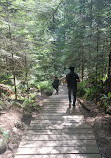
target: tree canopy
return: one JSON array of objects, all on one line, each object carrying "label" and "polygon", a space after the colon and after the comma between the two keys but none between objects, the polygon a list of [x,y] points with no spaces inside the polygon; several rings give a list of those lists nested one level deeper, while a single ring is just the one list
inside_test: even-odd
[{"label": "tree canopy", "polygon": [[111,4],[110,0],[38,0],[1,0],[0,3],[0,56],[1,82],[3,82],[2,77],[6,75],[13,78],[13,83],[15,90],[18,85],[18,81],[25,81],[27,86],[29,81],[31,82],[34,80],[39,81],[50,80],[52,75],[58,75],[59,77],[65,74],[66,70],[71,64],[75,65],[77,73],[78,72],[82,80],[92,77],[96,78],[96,80],[101,79],[101,80],[106,76],[107,76],[110,89],[111,91],[111,23]]}]

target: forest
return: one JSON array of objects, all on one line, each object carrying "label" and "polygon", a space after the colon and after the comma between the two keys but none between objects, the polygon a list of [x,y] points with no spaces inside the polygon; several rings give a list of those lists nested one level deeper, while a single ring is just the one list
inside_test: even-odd
[{"label": "forest", "polygon": [[10,107],[17,102],[16,104],[25,110],[27,110],[27,105],[30,104],[32,105],[35,110],[39,108],[36,103],[32,104],[34,101],[33,99],[36,95],[35,91],[31,93],[31,89],[37,89],[37,93],[44,93],[51,95],[53,90],[52,85],[53,76],[57,76],[60,78],[64,77],[68,71],[68,67],[71,65],[75,65],[75,71],[79,74],[81,82],[78,85],[78,96],[88,100],[93,100],[105,110],[111,109],[111,38],[111,0],[0,0],[0,110],[4,110],[4,103],[6,100],[10,101]]},{"label": "forest", "polygon": [[52,91],[51,82],[54,75],[57,75],[59,78],[66,75],[67,69],[71,64],[75,65],[77,73],[79,73],[81,80],[79,87],[78,95],[83,96],[86,98],[91,99],[97,98],[101,101],[105,99],[108,101],[102,104],[107,107],[109,101],[111,98],[111,9],[110,11],[111,4],[110,0],[42,0],[1,0],[0,3],[0,68],[0,84],[1,82],[0,96],[3,90],[4,85],[10,87],[15,95],[15,99],[20,99],[23,93],[27,93],[31,87],[35,87],[39,90],[47,89],[47,91]]}]

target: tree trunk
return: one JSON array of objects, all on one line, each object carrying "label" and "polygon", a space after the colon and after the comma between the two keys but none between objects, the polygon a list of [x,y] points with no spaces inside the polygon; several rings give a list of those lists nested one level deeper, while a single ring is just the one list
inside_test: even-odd
[{"label": "tree trunk", "polygon": [[99,56],[98,54],[99,50],[99,42],[100,38],[99,27],[100,16],[99,13],[99,9],[97,8],[98,9],[97,12],[98,12],[97,19],[97,35],[96,48],[97,55],[96,58],[96,67],[95,65],[96,71],[96,80],[97,82],[98,74],[98,62],[99,58],[98,60]]},{"label": "tree trunk", "polygon": [[108,70],[108,85],[110,92],[111,90],[111,32],[110,34],[110,48],[109,57]]},{"label": "tree trunk", "polygon": [[[89,79],[90,77],[91,72],[92,74],[92,69],[91,60],[92,56],[91,55],[92,51],[92,47],[91,43],[89,43],[89,47],[88,48],[89,51],[88,55],[89,53],[88,64],[88,71],[89,69],[88,74]],[[92,29],[93,15],[93,11],[92,6],[93,8],[92,4],[92,0],[91,0],[89,9],[90,17],[90,26],[89,24],[90,28],[90,35],[89,40],[92,41]]]},{"label": "tree trunk", "polygon": [[17,101],[17,93],[16,82],[15,69],[14,67],[13,71],[13,75],[14,83],[14,88],[15,98]]},{"label": "tree trunk", "polygon": [[28,72],[27,61],[27,57],[25,53],[25,72],[26,70],[25,75],[25,80],[27,87],[27,93],[29,93],[28,80]]},{"label": "tree trunk", "polygon": [[84,76],[84,51],[85,50],[81,49],[81,78],[83,82]]},{"label": "tree trunk", "polygon": [[[12,54],[12,71],[14,84],[14,90],[15,98],[17,101],[17,91],[16,82],[15,69],[15,65],[13,55],[14,57],[13,50],[12,38],[10,25],[7,26],[9,26],[9,30],[10,40],[11,45],[10,50]],[[9,23],[9,18],[8,21]]]},{"label": "tree trunk", "polygon": [[0,89],[0,98],[1,96],[1,87]]}]

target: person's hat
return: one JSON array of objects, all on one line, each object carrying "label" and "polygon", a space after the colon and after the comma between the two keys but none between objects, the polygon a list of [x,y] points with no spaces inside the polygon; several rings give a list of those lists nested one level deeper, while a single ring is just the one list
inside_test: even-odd
[{"label": "person's hat", "polygon": [[72,65],[68,68],[72,71],[73,71],[75,67]]}]

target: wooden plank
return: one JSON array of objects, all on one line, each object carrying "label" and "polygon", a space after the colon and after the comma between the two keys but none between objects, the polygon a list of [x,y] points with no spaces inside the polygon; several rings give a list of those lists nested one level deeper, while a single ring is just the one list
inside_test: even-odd
[{"label": "wooden plank", "polygon": [[69,106],[61,107],[62,106],[56,107],[55,108],[52,104],[52,106],[45,106],[44,105],[43,110],[61,110],[59,111],[69,110]]},{"label": "wooden plank", "polygon": [[40,121],[42,122],[39,121],[38,122],[32,123],[31,122],[30,127],[31,127],[35,126],[33,127],[38,126],[42,126],[40,125],[45,126],[55,125],[64,126],[69,126],[67,127],[74,126],[81,126],[81,125],[85,127],[88,126],[90,126],[89,123],[88,123],[84,121],[83,122],[81,121],[75,122],[77,121],[71,121],[73,122],[69,121],[64,121],[66,122],[60,121],[46,121],[48,122],[44,121]]},{"label": "wooden plank", "polygon": [[64,100],[60,101],[55,100],[57,101],[51,100],[47,101],[49,100],[45,101],[46,102],[43,101],[44,106],[45,105],[54,105],[56,108],[57,106],[62,104],[62,107],[64,105],[68,105],[68,101],[65,100],[63,101]]},{"label": "wooden plank", "polygon": [[15,158],[101,158],[100,154],[57,154],[55,155],[16,155]]},{"label": "wooden plank", "polygon": [[[60,121],[58,120],[62,121],[60,120],[64,121],[71,120],[71,119],[71,118],[66,117],[66,118],[63,116],[69,116],[69,115],[40,115],[36,116],[33,116],[33,120],[44,120],[42,119],[47,120],[57,120]],[[79,115],[70,115],[71,116],[75,116],[73,117],[72,120],[78,119],[77,116]],[[80,116],[81,118],[81,115]],[[83,119],[84,119],[84,118],[83,117]]]},{"label": "wooden plank", "polygon": [[[52,120],[50,119],[44,119],[42,122],[44,121],[48,122],[53,121],[51,122],[56,122],[56,120],[59,122],[86,122],[86,120],[85,119],[80,117],[81,118],[67,118],[69,117],[65,118],[62,117],[56,116],[59,117],[59,120],[55,119],[54,121],[55,116],[53,117],[52,115]],[[45,116],[41,116],[41,118],[39,116],[38,119],[36,119],[34,118],[31,122],[31,123],[36,122],[40,122],[39,120],[44,117]],[[50,116],[48,117],[50,118]]]},{"label": "wooden plank", "polygon": [[[32,123],[33,121],[36,122],[36,120],[40,122],[41,121],[48,121],[46,120],[51,121],[62,121],[62,122],[66,121],[70,121],[71,119],[67,119],[56,117],[53,118],[49,117],[49,118],[45,116],[45,118],[43,115],[42,117],[38,117],[37,119],[37,117],[33,118],[33,119]],[[72,122],[74,120],[79,120],[77,119],[72,119]]]},{"label": "wooden plank", "polygon": [[83,123],[86,122],[85,119],[76,119],[70,120],[72,119],[64,120],[65,119],[57,120],[52,119],[54,120],[49,119],[51,120],[46,119],[48,120],[41,119],[43,120],[39,121],[41,120],[32,120],[31,123],[32,124],[44,123],[48,123],[52,122],[54,124],[58,122],[58,123],[62,122],[71,123],[81,123],[79,122]]},{"label": "wooden plank", "polygon": [[71,154],[71,153],[75,154],[79,153],[84,154],[82,153],[92,154],[90,153],[98,154],[99,152],[98,148],[97,147],[97,146],[79,147],[81,148],[77,147],[69,147],[71,148],[67,147],[57,147],[49,146],[51,147],[45,146],[47,147],[43,147],[37,148],[39,147],[33,148],[18,148],[17,155],[20,154],[24,154],[22,155],[27,154],[27,155],[30,154],[39,154],[37,155],[44,154],[63,154],[67,153]]},{"label": "wooden plank", "polygon": [[45,133],[41,133],[36,131],[36,133],[31,133],[33,132],[30,133],[28,132],[24,134],[24,136],[28,136],[33,137],[31,136],[35,137],[34,136],[42,135],[46,135],[47,137],[47,135],[54,136],[63,136],[68,138],[68,136],[71,137],[71,136],[73,137],[76,136],[74,137],[84,138],[85,140],[85,138],[89,139],[90,138],[94,139],[95,138],[93,133],[82,133],[78,132],[80,133],[75,132],[75,134],[71,132],[63,133],[56,133],[58,132],[54,133],[50,133],[50,134]]},{"label": "wooden plank", "polygon": [[32,130],[34,129],[30,130],[26,130],[25,134],[26,133],[35,134],[33,133],[37,134],[35,133],[40,134],[70,134],[68,135],[73,134],[71,135],[78,134],[93,134],[93,133],[92,129],[83,129],[79,130],[81,129],[74,129],[76,128],[72,129],[68,130],[70,129],[60,129],[62,130],[57,129],[53,130],[55,129],[49,130],[44,130],[46,129],[42,130]]},{"label": "wooden plank", "polygon": [[88,135],[90,134],[84,135],[86,134],[82,135],[84,134],[78,135],[80,134],[70,135],[41,135],[33,134],[35,135],[30,134],[26,136],[23,136],[23,141],[36,140],[34,141],[41,140],[50,140],[48,141],[53,140],[53,141],[56,140],[54,141],[60,140],[58,141],[69,140],[87,140],[85,139],[90,140],[95,139],[94,135],[90,135],[92,134]]},{"label": "wooden plank", "polygon": [[75,118],[75,117],[71,119],[72,118],[65,118],[57,116],[58,117],[53,116],[55,117],[50,117],[49,115],[49,117],[45,115],[46,116],[42,115],[44,116],[41,116],[37,117],[39,116],[34,116],[32,121],[30,122],[36,121],[34,122],[42,120],[41,121],[49,120],[47,121],[60,121],[64,122],[69,121],[84,120],[86,119],[82,118],[84,119],[80,118]]},{"label": "wooden plank", "polygon": [[76,116],[80,117],[78,116],[82,117],[84,117],[80,115],[82,114],[77,112],[76,114],[76,112],[74,113],[66,112],[68,113],[65,112],[61,113],[57,113],[55,112],[51,113],[45,112],[45,113],[41,111],[41,113],[37,115],[39,116],[37,117],[42,116],[42,114],[45,116],[50,116],[48,115],[53,116],[62,116],[60,117],[65,116]]},{"label": "wooden plank", "polygon": [[63,103],[68,104],[68,100],[65,98],[66,99],[62,98],[61,99],[55,98],[51,98],[46,100],[42,103],[45,104],[50,104],[51,103],[56,104],[54,103],[58,104]]},{"label": "wooden plank", "polygon": [[72,110],[76,112],[80,112],[79,109],[75,108],[77,107],[73,108],[74,107],[69,108],[69,105],[68,105],[64,107],[59,106],[55,107],[54,108],[51,104],[51,106],[44,106],[43,109],[44,111],[44,109],[49,110],[56,110],[65,111],[63,110],[67,111]]},{"label": "wooden plank", "polygon": [[63,146],[72,147],[70,146],[74,147],[77,146],[75,147],[79,147],[83,146],[81,147],[88,146],[96,146],[97,144],[96,145],[96,140],[95,139],[93,140],[75,140],[69,141],[71,140],[63,141],[48,141],[50,140],[46,141],[23,141],[21,142],[19,147],[35,147],[40,146],[38,147],[47,146],[60,146],[58,147]]},{"label": "wooden plank", "polygon": [[46,112],[50,111],[49,112],[49,115],[52,111],[52,115],[54,113],[55,115],[56,111],[58,113],[62,112],[60,113],[65,113],[69,114],[73,113],[73,115],[81,115],[80,111],[72,108],[73,109],[66,108],[68,109],[63,108],[65,109],[56,109],[52,108],[54,109],[50,108],[51,109],[47,108],[43,108],[41,111],[41,113]]},{"label": "wooden plank", "polygon": [[63,114],[65,115],[58,114],[60,115],[56,114],[45,114],[41,115],[43,114],[38,114],[38,116],[33,117],[35,120],[38,119],[36,120],[41,119],[56,119],[54,120],[61,119],[67,120],[71,119],[69,120],[73,119],[71,120],[77,119],[81,119],[79,118],[83,119],[82,118],[84,119],[83,115],[70,115],[72,114],[69,115],[65,114],[67,115]]},{"label": "wooden plank", "polygon": [[48,114],[52,113],[50,114],[55,114],[55,113],[59,115],[60,114],[61,115],[65,114],[69,114],[73,113],[73,115],[81,115],[81,113],[79,112],[73,112],[65,111],[53,110],[42,110],[42,113]]},{"label": "wooden plank", "polygon": [[66,106],[62,108],[63,107],[60,107],[56,106],[58,107],[48,106],[44,106],[43,108],[42,106],[42,110],[54,110],[65,111],[69,111],[69,109],[74,111],[74,109],[76,113],[76,111],[80,111],[79,110],[75,108],[76,109],[72,108],[74,107],[70,108],[67,106]]},{"label": "wooden plank", "polygon": [[[72,115],[81,115],[81,113],[77,112],[74,113],[72,112],[60,111],[62,112],[58,111],[57,110],[56,115],[63,116],[64,115],[68,116],[69,114]],[[56,114],[54,113],[56,112],[52,111],[47,112],[49,111],[43,111],[41,112],[46,114],[44,115],[51,115],[49,114],[54,115]]]},{"label": "wooden plank", "polygon": [[70,131],[70,128],[81,129],[87,128],[91,129],[91,126],[88,124],[83,123],[85,124],[79,124],[75,123],[77,124],[54,124],[56,125],[50,124],[37,124],[29,126],[28,130],[29,129],[62,129],[69,128]]},{"label": "wooden plank", "polygon": [[36,116],[40,117],[45,116],[49,117],[53,117],[51,118],[56,117],[67,119],[80,119],[81,117],[81,119],[85,117],[82,115],[74,115],[68,114],[70,115],[60,114],[62,115],[58,114],[54,113],[55,114],[41,114],[41,113]]},{"label": "wooden plank", "polygon": [[43,123],[50,124],[59,124],[65,122],[67,125],[67,123],[70,124],[68,123],[74,124],[78,124],[82,123],[80,124],[84,123],[83,124],[87,122],[84,120],[74,119],[76,120],[65,120],[67,121],[61,120],[46,120],[42,119],[41,121],[39,120],[35,120],[31,121],[30,125],[39,124],[45,124]]},{"label": "wooden plank", "polygon": [[[37,130],[54,130],[58,129],[56,130],[69,129],[70,130],[71,129],[75,129],[82,130],[83,128],[83,125],[82,127],[74,127],[76,128],[72,127],[69,128],[65,127],[58,127],[58,128],[54,126],[46,127],[39,126],[37,127],[33,127],[35,128],[28,127],[27,131],[28,130],[34,130],[32,131]],[[87,129],[87,130],[90,129],[88,130],[92,129],[90,127],[87,127],[83,129]]]},{"label": "wooden plank", "polygon": [[53,137],[58,137],[56,138],[60,137],[63,137],[67,139],[71,138],[69,139],[73,138],[71,139],[75,138],[73,139],[78,138],[79,138],[83,139],[81,138],[86,139],[95,139],[95,137],[93,133],[88,134],[90,133],[85,134],[87,133],[83,134],[84,133],[76,133],[74,134],[70,132],[70,135],[69,133],[67,134],[63,133],[57,134],[58,133],[52,134],[47,134],[33,133],[34,134],[30,133],[26,133],[24,136],[32,137],[36,137],[35,138],[40,136],[43,137],[41,136],[46,136],[47,138],[47,136],[55,138]]},{"label": "wooden plank", "polygon": [[42,111],[48,111],[46,110],[53,111],[60,111],[67,112],[65,111],[70,112],[80,113],[80,111],[79,110],[75,108],[75,110],[72,106],[72,108],[67,107],[63,107],[61,110],[61,107],[55,107],[57,108],[53,107],[51,107],[47,106],[49,107],[44,107],[43,106]]}]

